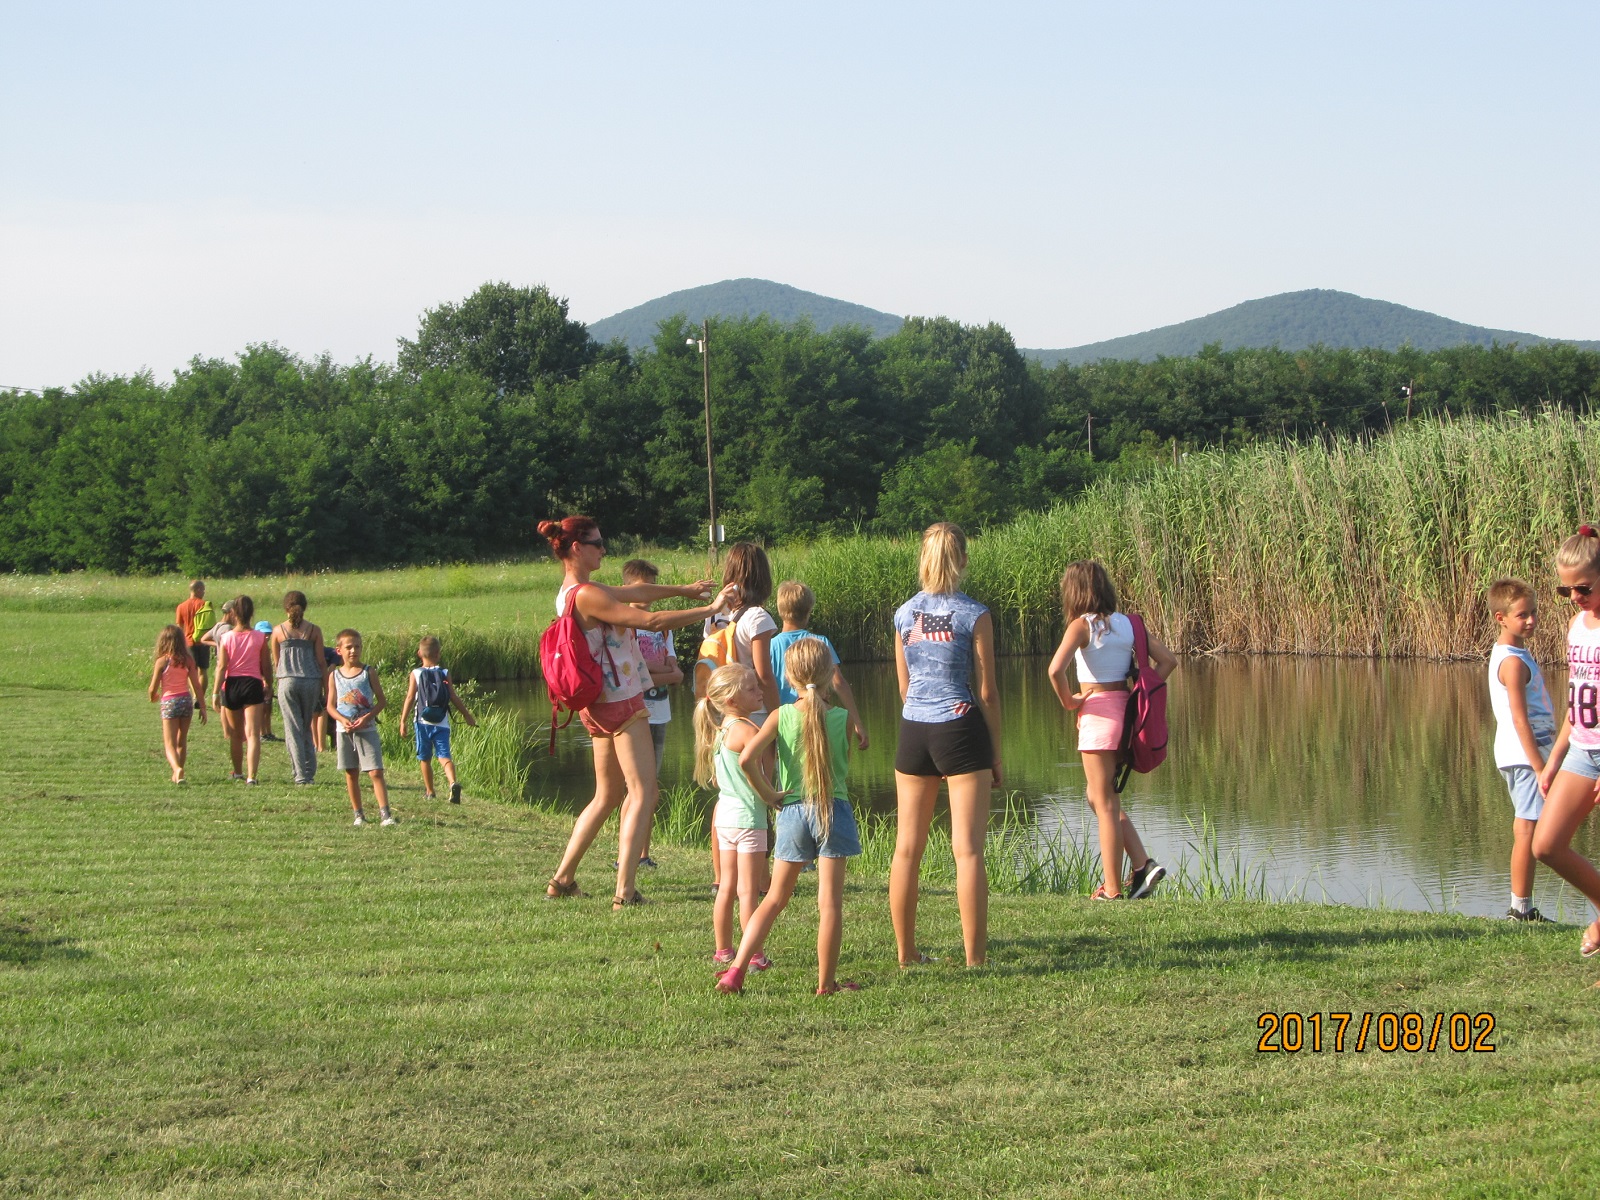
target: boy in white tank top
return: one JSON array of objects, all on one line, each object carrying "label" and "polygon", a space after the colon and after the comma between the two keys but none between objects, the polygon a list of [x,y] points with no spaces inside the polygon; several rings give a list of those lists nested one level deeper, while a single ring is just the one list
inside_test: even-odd
[{"label": "boy in white tank top", "polygon": [[1486,598],[1500,632],[1489,659],[1489,687],[1491,703],[1497,724],[1494,746],[1496,764],[1508,786],[1514,810],[1513,835],[1510,868],[1512,902],[1506,918],[1513,921],[1549,923],[1532,904],[1535,861],[1532,848],[1535,830],[1545,798],[1538,782],[1557,735],[1550,696],[1538,663],[1526,648],[1526,640],[1537,625],[1537,608],[1532,588],[1520,580],[1500,579],[1491,585]]}]

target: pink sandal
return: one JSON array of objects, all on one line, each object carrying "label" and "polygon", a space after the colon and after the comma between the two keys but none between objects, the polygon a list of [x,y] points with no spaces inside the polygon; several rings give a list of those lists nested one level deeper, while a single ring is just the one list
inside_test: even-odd
[{"label": "pink sandal", "polygon": [[768,970],[773,965],[764,952],[757,951],[751,958],[749,964],[749,968],[759,972]]},{"label": "pink sandal", "polygon": [[728,970],[718,975],[715,987],[717,991],[727,994],[737,994],[741,992],[745,977],[745,970],[738,968],[729,968]]}]

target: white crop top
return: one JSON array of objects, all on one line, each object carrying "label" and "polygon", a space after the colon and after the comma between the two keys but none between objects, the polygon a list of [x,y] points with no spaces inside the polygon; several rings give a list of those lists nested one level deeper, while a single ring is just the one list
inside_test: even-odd
[{"label": "white crop top", "polygon": [[1090,614],[1083,614],[1090,627],[1090,642],[1076,652],[1075,661],[1079,683],[1118,683],[1126,681],[1131,671],[1135,641],[1132,623],[1124,613],[1116,612],[1105,618]]}]

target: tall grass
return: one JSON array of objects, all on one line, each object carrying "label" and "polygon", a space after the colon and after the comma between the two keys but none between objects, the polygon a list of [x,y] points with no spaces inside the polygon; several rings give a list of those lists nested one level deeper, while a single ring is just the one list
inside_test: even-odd
[{"label": "tall grass", "polygon": [[364,632],[363,655],[367,661],[406,670],[418,664],[416,649],[422,635],[430,634],[440,639],[452,679],[460,681],[534,679],[539,677],[538,641],[544,628],[517,623],[485,626],[459,622],[437,627],[420,626]]},{"label": "tall grass", "polygon": [[[508,802],[525,802],[533,757],[541,748],[541,728],[527,723],[514,713],[496,707],[480,695],[473,684],[465,683],[459,692],[478,724],[470,726],[453,715],[451,732],[452,756],[463,786],[473,797],[486,797]],[[389,706],[379,723],[387,774],[416,774],[419,770],[414,751],[413,728],[409,721],[403,727],[399,721],[400,707],[405,697],[408,677],[404,672],[381,670],[380,675]],[[441,768],[435,765],[436,785],[442,789],[446,786]]]},{"label": "tall grass", "polygon": [[[1135,481],[1106,481],[1072,501],[973,538],[967,590],[993,610],[1001,649],[1011,654],[1050,650],[1063,625],[1056,588],[1062,566],[1078,557],[1104,561],[1121,589],[1124,606],[1144,612],[1169,643],[1186,652],[1227,651],[1448,658],[1481,655],[1492,637],[1481,594],[1490,581],[1508,573],[1540,584],[1553,578],[1552,557],[1559,540],[1600,511],[1600,417],[1552,411],[1531,416],[1416,420],[1382,437],[1255,445],[1240,450],[1197,453]],[[824,542],[777,555],[776,571],[805,578],[819,597],[814,622],[849,659],[884,658],[890,651],[890,619],[896,606],[916,590],[916,539],[859,538]],[[1562,638],[1561,621],[1548,621],[1536,640],[1535,652],[1552,658]]]},{"label": "tall grass", "polygon": [[[992,815],[986,848],[986,865],[991,891],[1004,894],[1089,894],[1101,880],[1100,858],[1089,827],[1076,836],[1063,828],[1045,832],[1017,793],[1010,793]],[[1251,864],[1239,849],[1223,850],[1210,815],[1202,811],[1197,822],[1190,821],[1192,839],[1163,886],[1164,892],[1202,900],[1269,900],[1265,864]],[[695,850],[709,846],[712,795],[690,785],[680,785],[662,790],[653,833],[654,843]],[[863,814],[859,820],[862,854],[851,863],[852,872],[878,881],[889,877],[897,831],[894,820],[882,814]],[[956,881],[950,829],[936,821],[930,830],[919,877],[924,885],[953,887]]]}]

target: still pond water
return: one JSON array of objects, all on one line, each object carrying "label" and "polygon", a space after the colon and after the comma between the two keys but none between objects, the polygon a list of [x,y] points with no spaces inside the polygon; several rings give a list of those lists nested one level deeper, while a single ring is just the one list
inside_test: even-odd
[{"label": "still pond water", "polygon": [[[1261,872],[1270,894],[1349,904],[1502,916],[1508,906],[1509,800],[1491,757],[1492,726],[1484,665],[1233,656],[1185,660],[1171,682],[1171,751],[1164,767],[1132,781],[1123,798],[1151,852],[1170,866],[1195,850],[1203,812],[1214,825],[1225,860],[1237,854],[1248,870]],[[1045,829],[1074,838],[1094,835],[1072,729],[1048,685],[1043,658],[1000,660],[1006,790],[1017,792]],[[859,811],[894,812],[893,753],[899,706],[892,662],[845,665],[868,725],[872,745],[852,761],[851,790]],[[593,792],[589,741],[576,723],[561,735],[557,759],[539,758],[531,785],[578,808]],[[691,692],[678,687],[661,774],[663,788],[692,780]],[[1548,915],[1571,921],[1583,914],[1582,898],[1541,867],[1535,901]],[[542,688],[500,687],[497,698],[540,723],[549,715]],[[1593,859],[1600,853],[1600,841],[1590,823],[1575,844]]]}]

